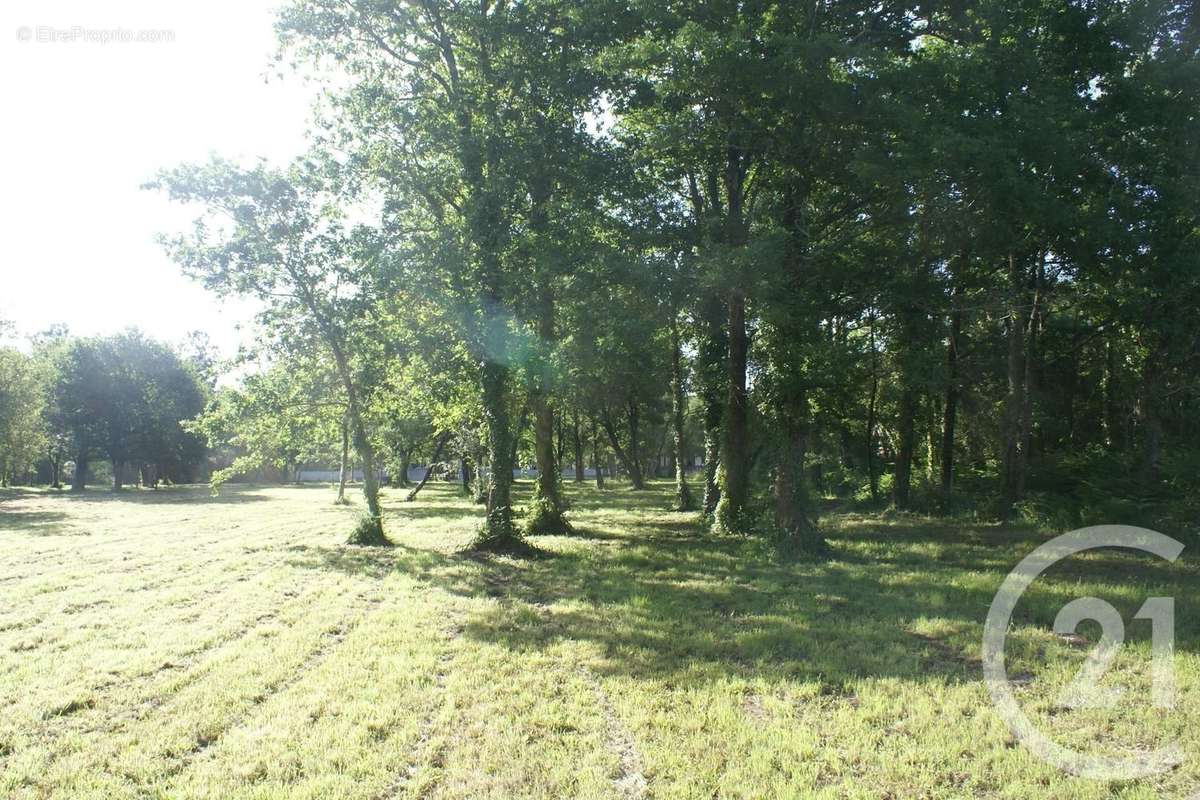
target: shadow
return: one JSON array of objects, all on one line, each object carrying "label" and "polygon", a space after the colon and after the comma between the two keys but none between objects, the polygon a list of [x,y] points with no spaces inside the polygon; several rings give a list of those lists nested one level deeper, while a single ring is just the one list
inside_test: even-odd
[{"label": "shadow", "polygon": [[287,549],[294,554],[284,559],[286,565],[306,569],[330,570],[353,576],[381,579],[398,570],[419,578],[431,578],[454,558],[438,552],[399,545],[387,548],[348,546],[319,546],[297,545]]},{"label": "shadow", "polygon": [[0,505],[0,532],[9,532],[39,536],[90,535],[86,531],[74,530],[66,521],[69,515],[58,511],[30,511],[9,509]]},{"label": "shadow", "polygon": [[[982,680],[979,657],[982,626],[996,591],[1011,568],[1049,535],[1041,533],[923,518],[883,519],[851,514],[831,516],[827,523],[830,557],[821,562],[777,563],[763,541],[707,534],[695,515],[669,513],[670,483],[641,494],[571,487],[573,536],[536,537],[554,558],[525,561],[444,553],[418,546],[399,546],[387,551],[346,548],[305,548],[296,555],[295,564],[381,578],[395,569],[452,594],[498,600],[474,608],[461,635],[521,652],[550,650],[563,643],[586,644],[594,671],[684,686],[731,679],[806,680],[832,695],[848,693],[857,679],[886,677],[916,682],[964,683]],[[1178,605],[1176,650],[1200,651],[1200,616],[1195,611],[1199,573],[1190,561],[1172,565],[1122,552],[1104,550],[1059,566],[1027,591],[1014,616],[1014,625],[1040,628],[1014,634],[1043,648],[1070,648],[1047,634],[1059,610],[1083,590],[1109,600],[1130,620],[1147,596],[1174,596]],[[459,495],[444,491],[423,495],[415,517],[481,516],[481,511]],[[1130,625],[1130,641],[1144,641],[1150,632]]]},{"label": "shadow", "polygon": [[[81,492],[67,491],[55,496],[73,503],[134,503],[143,505],[196,504],[210,504],[219,505],[266,501],[272,499],[262,492],[263,486],[244,484],[224,485],[216,496],[207,485],[181,485],[151,489],[128,487],[116,491],[90,487]],[[312,487],[293,487],[286,488],[307,489]]]}]

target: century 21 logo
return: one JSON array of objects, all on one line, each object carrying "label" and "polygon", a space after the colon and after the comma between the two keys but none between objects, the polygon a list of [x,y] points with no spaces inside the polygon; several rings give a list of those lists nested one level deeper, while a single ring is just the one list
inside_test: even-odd
[{"label": "century 21 logo", "polygon": [[[985,680],[997,710],[1016,738],[1043,760],[1067,772],[1084,777],[1106,780],[1130,780],[1163,773],[1183,762],[1183,752],[1176,744],[1132,758],[1098,756],[1080,753],[1053,742],[1037,729],[1019,706],[1006,675],[1004,648],[1006,635],[1015,606],[1028,587],[1051,566],[1075,554],[1099,548],[1123,548],[1144,551],[1174,563],[1185,546],[1173,538],[1151,530],[1129,526],[1107,525],[1086,528],[1059,536],[1036,549],[1008,575],[994,599],[985,624],[983,640],[983,663]],[[1119,690],[1101,690],[1099,683],[1124,640],[1124,624],[1117,609],[1099,598],[1081,598],[1065,605],[1055,619],[1054,630],[1061,634],[1074,634],[1080,622],[1090,619],[1101,623],[1102,640],[1077,677],[1060,698],[1062,704],[1072,707],[1111,707],[1120,695]],[[1152,621],[1152,701],[1157,707],[1173,707],[1175,691],[1173,668],[1174,632],[1174,598],[1156,597],[1147,600],[1135,617]]]}]

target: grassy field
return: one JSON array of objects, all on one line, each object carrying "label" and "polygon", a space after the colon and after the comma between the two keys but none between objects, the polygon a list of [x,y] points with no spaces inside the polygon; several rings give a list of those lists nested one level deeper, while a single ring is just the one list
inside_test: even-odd
[{"label": "grassy field", "polygon": [[[1200,636],[1196,611],[1197,562],[1189,550],[1176,566],[1109,552],[1078,559],[1034,585],[1018,610],[1007,652],[1025,710],[1060,742],[1095,752],[1139,752],[1176,740],[1188,759],[1168,775],[1131,783],[1101,783],[1062,775],[1016,744],[990,705],[978,661],[983,618],[1003,575],[1049,534],[904,517],[827,516],[833,556],[821,564],[776,565],[757,542],[702,535],[694,515],[667,513],[668,486],[636,493],[569,488],[578,536],[536,540],[549,557],[527,561],[459,556],[480,512],[445,485],[434,485],[413,505],[389,496],[387,525],[400,546],[381,552],[341,545],[356,510],[334,506],[329,488],[229,488],[217,499],[198,489],[88,493],[80,497],[11,492],[0,499],[0,797],[388,798],[393,797],[677,798],[1185,798],[1200,789]],[[1126,700],[1113,711],[1072,711],[1055,701],[1088,652],[1048,630],[1059,607],[1084,594],[1105,597],[1129,619],[1148,595],[1176,596],[1178,706],[1171,712],[1149,707],[1148,624],[1127,623],[1132,639],[1107,681],[1127,687]]]}]

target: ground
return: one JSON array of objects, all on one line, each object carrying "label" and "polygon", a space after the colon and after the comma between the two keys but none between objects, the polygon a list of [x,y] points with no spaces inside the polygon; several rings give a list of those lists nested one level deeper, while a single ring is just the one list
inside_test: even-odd
[{"label": "ground", "polygon": [[[1187,760],[1165,776],[1128,783],[1095,782],[1060,774],[1016,743],[991,706],[978,663],[983,618],[1003,576],[1050,532],[1015,531],[982,524],[832,512],[823,521],[832,547],[827,561],[780,565],[756,541],[703,534],[694,515],[670,512],[671,487],[663,482],[642,493],[568,488],[576,536],[537,538],[547,557],[531,561],[458,555],[478,524],[479,511],[449,485],[430,485],[415,504],[387,497],[387,527],[400,546],[386,552],[341,544],[359,511],[334,505],[329,488],[229,487],[214,499],[200,488],[66,495],[9,491],[0,501],[0,797],[390,798],[713,798],[1184,798],[1200,789],[1200,634],[1196,612],[1197,562],[1188,551],[1176,566],[1109,552],[1077,560],[1034,585],[1018,610],[1010,637],[1009,664],[1026,712],[1062,743],[1112,752],[1142,752],[1175,740]],[[1122,611],[1133,641],[1107,680],[1127,686],[1126,699],[1113,711],[1068,711],[1054,701],[1089,649],[1049,632],[1056,611],[1084,594],[1105,597]],[[1129,621],[1146,596],[1176,596],[1178,705],[1173,712],[1148,704],[1147,625]]]}]

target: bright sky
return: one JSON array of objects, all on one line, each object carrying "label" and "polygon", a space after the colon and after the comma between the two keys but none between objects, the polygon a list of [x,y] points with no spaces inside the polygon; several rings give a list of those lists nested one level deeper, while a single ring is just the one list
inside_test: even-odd
[{"label": "bright sky", "polygon": [[[191,330],[205,330],[226,355],[232,355],[241,336],[234,327],[252,318],[252,306],[219,301],[184,277],[153,240],[156,233],[182,230],[192,216],[159,193],[138,189],[160,168],[207,158],[211,151],[238,159],[262,156],[284,163],[304,149],[310,100],[317,90],[293,76],[276,77],[270,63],[274,51],[273,10],[281,0],[75,0],[4,0],[0,5],[0,165],[3,171],[0,192],[0,317],[14,321],[24,335],[64,321],[75,334],[109,333],[134,324],[157,338],[176,342]],[[142,31],[168,31],[169,41],[97,41],[115,28],[134,38]]]}]

